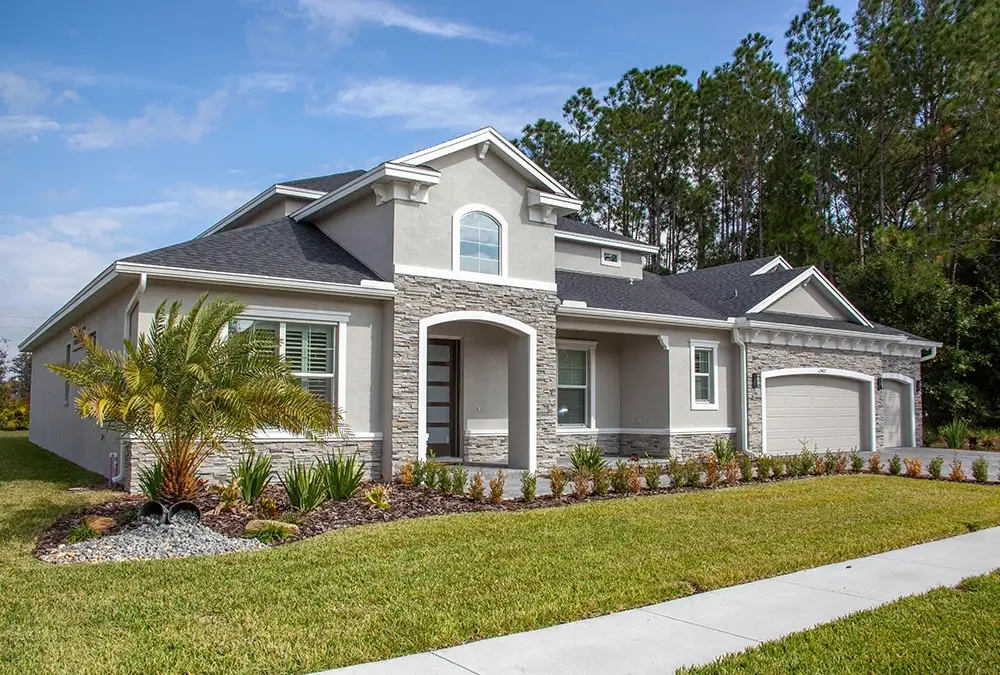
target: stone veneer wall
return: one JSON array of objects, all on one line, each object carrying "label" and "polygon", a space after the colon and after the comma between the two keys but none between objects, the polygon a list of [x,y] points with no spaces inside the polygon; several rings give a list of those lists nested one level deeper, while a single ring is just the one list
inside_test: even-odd
[{"label": "stone veneer wall", "polygon": [[443,313],[457,311],[482,311],[514,318],[533,327],[537,333],[537,391],[536,436],[537,458],[539,466],[554,460],[558,450],[555,433],[557,388],[556,319],[555,310],[559,303],[555,292],[471,282],[421,277],[397,274],[393,277],[397,293],[394,300],[393,345],[392,459],[393,474],[403,460],[415,457],[418,443],[418,394],[419,320]]},{"label": "stone veneer wall", "polygon": [[[605,455],[626,457],[633,455],[662,459],[674,457],[681,459],[696,457],[711,450],[715,439],[721,435],[705,434],[685,435],[647,434],[593,434],[580,433],[569,435],[559,435],[562,459],[567,457],[577,443],[597,443],[602,449]],[[729,437],[735,439],[735,434],[728,434]]]},{"label": "stone veneer wall", "polygon": [[508,437],[504,435],[466,435],[464,441],[464,447],[462,458],[464,462],[478,464],[495,464],[508,465]]},{"label": "stone veneer wall", "polygon": [[[825,368],[849,370],[877,377],[886,372],[894,372],[907,375],[916,380],[920,379],[920,359],[888,356],[867,352],[756,344],[750,343],[747,348],[748,451],[759,453],[762,447],[762,430],[761,389],[752,388],[752,374],[784,368]],[[883,441],[883,392],[876,391],[875,420],[876,425],[875,434],[877,447],[881,449]],[[916,393],[917,443],[921,443],[922,431],[922,406],[920,394]]]},{"label": "stone veneer wall", "polygon": [[[346,455],[357,454],[364,463],[368,477],[374,480],[380,480],[381,440],[352,440],[318,444],[300,440],[261,440],[254,443],[256,453],[270,453],[272,457],[272,468],[279,473],[285,471],[292,462],[308,464],[315,460],[341,451]],[[241,445],[228,443],[226,449],[208,457],[198,473],[211,484],[221,483],[228,480],[230,467],[235,466],[243,451]],[[131,492],[138,492],[138,470],[153,464],[154,460],[151,453],[142,444],[123,441],[122,450],[126,463],[124,481],[126,489]]]}]

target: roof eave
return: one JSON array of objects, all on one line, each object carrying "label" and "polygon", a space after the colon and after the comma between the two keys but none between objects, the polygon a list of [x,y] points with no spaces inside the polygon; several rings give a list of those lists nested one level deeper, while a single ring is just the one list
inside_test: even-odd
[{"label": "roof eave", "polygon": [[636,242],[624,241],[601,237],[557,230],[553,233],[556,239],[585,243],[623,250],[627,250],[647,254],[654,254],[659,253],[659,248],[655,246]]},{"label": "roof eave", "polygon": [[195,239],[211,235],[224,230],[228,227],[242,218],[270,204],[277,196],[288,196],[316,200],[327,194],[321,191],[310,190],[278,184],[274,184],[247,202],[224,217],[212,226],[196,236]]},{"label": "roof eave", "polygon": [[[562,303],[556,310],[557,315],[569,317],[626,322],[646,323],[668,325],[721,329],[731,329],[734,323],[734,319],[709,319],[694,317],[643,312],[639,312],[591,307],[572,306]],[[562,301],[566,303],[575,301]]]}]

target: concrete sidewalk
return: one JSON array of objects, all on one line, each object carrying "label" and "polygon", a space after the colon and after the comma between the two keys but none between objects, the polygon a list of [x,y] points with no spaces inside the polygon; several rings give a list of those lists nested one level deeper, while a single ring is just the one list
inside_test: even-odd
[{"label": "concrete sidewalk", "polygon": [[687,597],[638,609],[376,663],[365,664],[327,672],[348,675],[469,675],[626,673],[631,675],[668,673],[680,666],[707,663],[722,655],[825,623],[840,617],[941,586],[954,586],[967,577],[983,574],[1000,567],[1000,527]]}]

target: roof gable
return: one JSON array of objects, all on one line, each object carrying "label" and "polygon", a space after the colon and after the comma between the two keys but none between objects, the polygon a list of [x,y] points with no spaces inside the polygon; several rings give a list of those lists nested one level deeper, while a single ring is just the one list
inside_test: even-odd
[{"label": "roof gable", "polygon": [[[814,283],[826,293],[834,306],[839,305],[850,320],[870,328],[872,324],[815,266],[809,266],[772,293],[744,311],[747,315],[764,312],[792,292],[804,285]],[[774,274],[765,274],[755,278],[769,278]],[[796,270],[790,270],[781,274],[787,275]]]}]

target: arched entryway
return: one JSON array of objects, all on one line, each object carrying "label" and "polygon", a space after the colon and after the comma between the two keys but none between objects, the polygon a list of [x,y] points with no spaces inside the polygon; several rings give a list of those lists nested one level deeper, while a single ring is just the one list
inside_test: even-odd
[{"label": "arched entryway", "polygon": [[[419,321],[418,429],[418,457],[422,460],[427,457],[429,424],[428,417],[429,403],[428,386],[434,387],[434,398],[439,399],[438,391],[444,392],[444,381],[433,378],[455,378],[456,351],[449,351],[442,340],[429,340],[432,329],[435,333],[445,329],[446,324],[476,323],[497,327],[509,333],[507,357],[507,467],[535,471],[537,464],[536,432],[537,422],[537,334],[534,328],[516,319],[499,314],[482,311],[453,311],[424,318]],[[430,429],[437,429],[438,422],[430,422]],[[439,412],[436,408],[433,412],[436,420]]]}]

